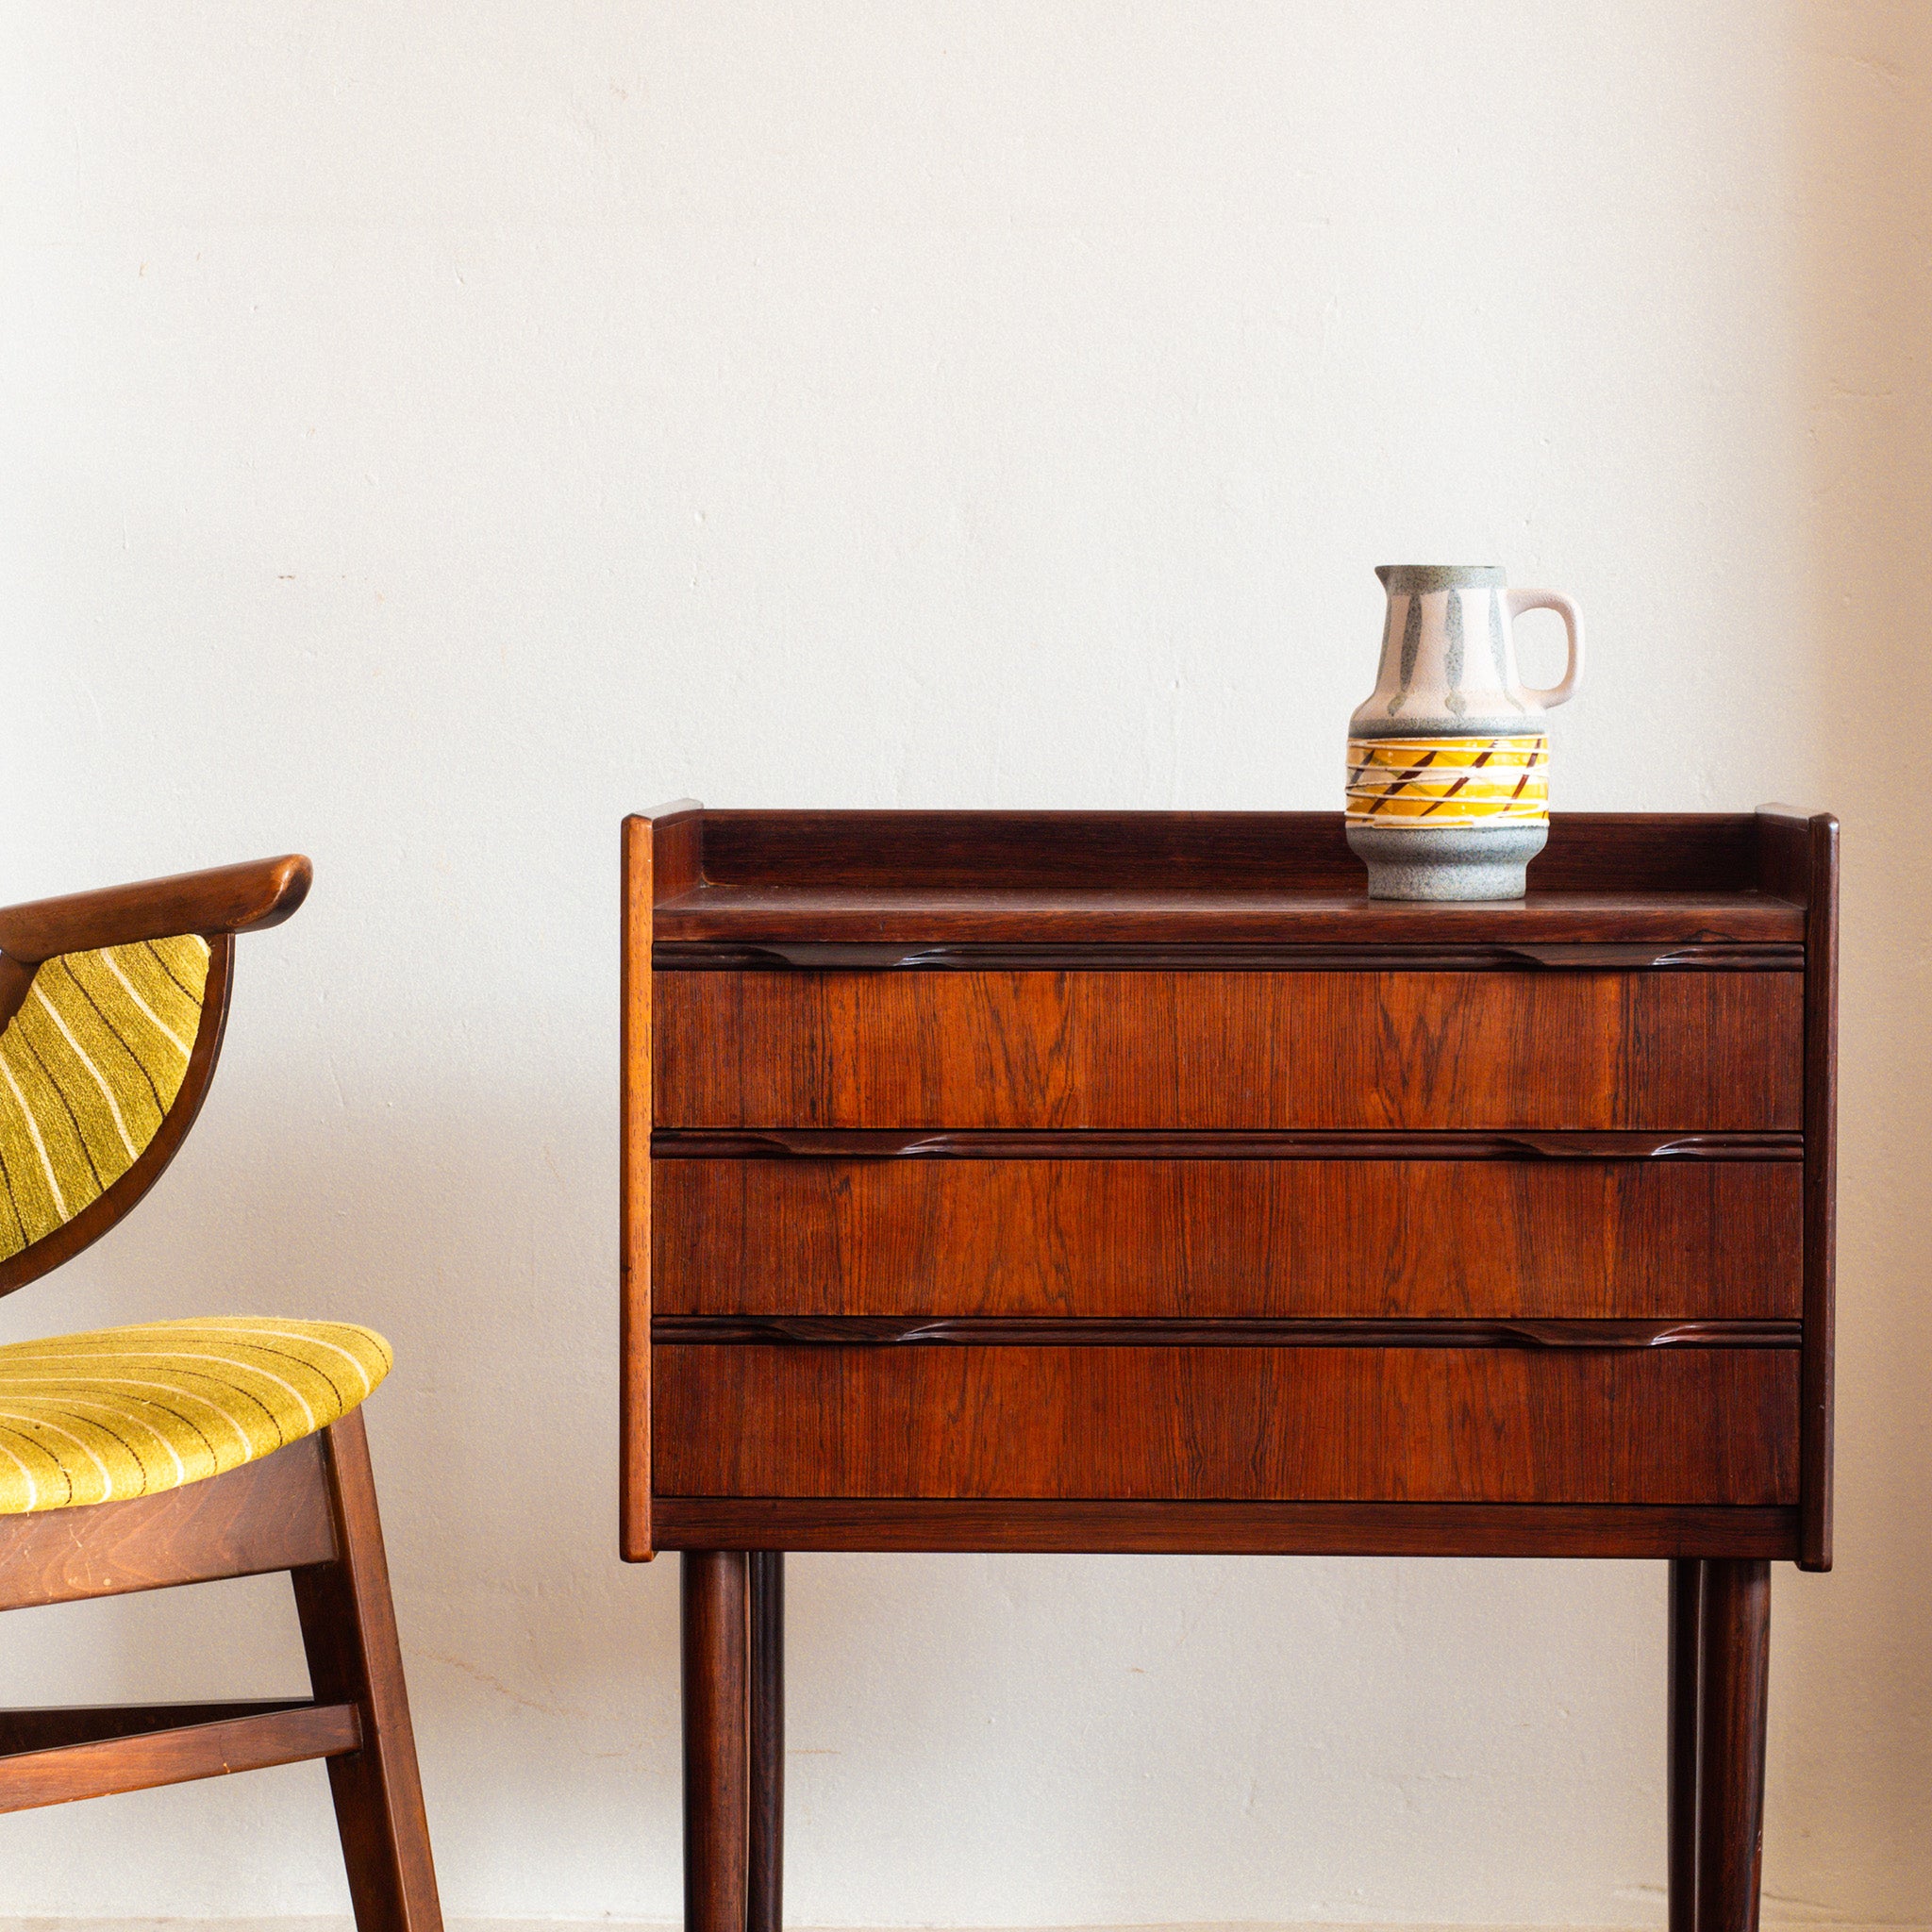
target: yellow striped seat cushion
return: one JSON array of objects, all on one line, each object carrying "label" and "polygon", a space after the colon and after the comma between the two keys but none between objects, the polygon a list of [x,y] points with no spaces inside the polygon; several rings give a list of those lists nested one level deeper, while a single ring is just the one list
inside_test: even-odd
[{"label": "yellow striped seat cushion", "polygon": [[153,1140],[181,1087],[200,1023],[210,954],[206,940],[190,935],[52,958],[39,965],[24,1003],[0,1035],[0,1260],[20,1252],[74,1218],[125,1174]]},{"label": "yellow striped seat cushion", "polygon": [[148,1324],[0,1346],[0,1514],[18,1514],[154,1494],[233,1469],[326,1426],[356,1407],[386,1375],[393,1360],[388,1342],[369,1329],[348,1324],[230,1317]]}]

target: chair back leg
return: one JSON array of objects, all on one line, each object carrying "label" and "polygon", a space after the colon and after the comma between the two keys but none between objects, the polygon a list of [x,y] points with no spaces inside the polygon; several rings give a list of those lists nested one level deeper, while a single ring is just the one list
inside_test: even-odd
[{"label": "chair back leg", "polygon": [[354,1703],[360,1711],[363,1745],[357,1753],[329,1758],[328,1768],[358,1932],[441,1932],[441,1920],[375,1489],[361,1412],[357,1409],[324,1432],[323,1443],[340,1558],[291,1572],[313,1691],[318,1701]]}]

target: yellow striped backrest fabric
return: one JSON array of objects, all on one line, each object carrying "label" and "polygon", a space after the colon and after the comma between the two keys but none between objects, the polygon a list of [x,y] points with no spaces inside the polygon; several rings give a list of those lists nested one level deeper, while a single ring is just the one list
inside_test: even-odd
[{"label": "yellow striped backrest fabric", "polygon": [[207,941],[189,935],[53,958],[39,964],[25,1000],[0,1037],[0,1261],[8,1258],[66,1224],[127,1173],[155,1137],[181,1089],[201,1021],[211,956]]}]

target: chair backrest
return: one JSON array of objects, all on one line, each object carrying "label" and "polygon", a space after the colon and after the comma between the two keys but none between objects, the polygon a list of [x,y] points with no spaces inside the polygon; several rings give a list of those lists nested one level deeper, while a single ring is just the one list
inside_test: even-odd
[{"label": "chair backrest", "polygon": [[0,1295],[11,1291],[70,1258],[121,1220],[158,1179],[192,1125],[213,1075],[227,1016],[235,933],[278,923],[300,905],[310,878],[308,860],[291,858],[0,911]]}]

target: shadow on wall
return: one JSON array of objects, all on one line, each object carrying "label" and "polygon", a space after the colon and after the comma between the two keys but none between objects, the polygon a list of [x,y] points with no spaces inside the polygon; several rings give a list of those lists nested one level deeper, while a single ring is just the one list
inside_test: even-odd
[{"label": "shadow on wall", "polygon": [[[1932,1357],[1932,1316],[1920,1266],[1932,1210],[1932,1100],[1928,1100],[1927,862],[1911,813],[1932,784],[1923,693],[1932,655],[1920,591],[1932,517],[1932,9],[1911,7],[1809,11],[1810,58],[1800,74],[1801,172],[1812,202],[1799,212],[1812,256],[1802,267],[1812,452],[1810,605],[1791,614],[1813,643],[1811,687],[1789,694],[1815,719],[1812,788],[1843,820],[1837,1572],[1826,1578],[1777,1574],[1766,1890],[1815,1900],[1854,1920],[1922,1915],[1932,1883],[1932,1621],[1924,1554],[1932,1545],[1932,1433],[1926,1425],[1925,1364]],[[1740,640],[1735,675],[1751,676],[1750,641]]]}]

